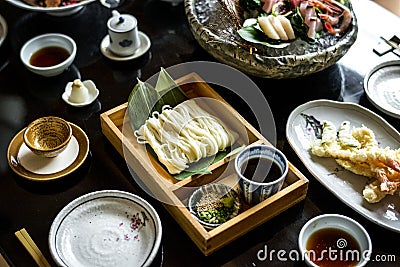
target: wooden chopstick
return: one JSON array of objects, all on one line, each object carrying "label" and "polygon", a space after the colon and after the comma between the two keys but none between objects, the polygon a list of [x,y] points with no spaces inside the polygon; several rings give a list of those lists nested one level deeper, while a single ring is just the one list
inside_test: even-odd
[{"label": "wooden chopstick", "polygon": [[42,253],[30,236],[27,231],[24,228],[20,230],[15,232],[15,235],[26,249],[38,265],[38,266],[43,267],[51,267],[51,266]]}]

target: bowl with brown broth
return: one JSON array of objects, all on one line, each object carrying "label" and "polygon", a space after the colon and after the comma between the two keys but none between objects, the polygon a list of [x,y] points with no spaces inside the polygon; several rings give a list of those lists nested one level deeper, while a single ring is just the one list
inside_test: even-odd
[{"label": "bowl with brown broth", "polygon": [[66,35],[58,33],[49,33],[34,37],[26,42],[21,49],[20,54],[21,60],[28,70],[36,74],[47,77],[55,76],[60,74],[66,70],[73,62],[76,56],[77,48],[75,41],[70,37]]},{"label": "bowl with brown broth", "polygon": [[365,266],[369,261],[372,251],[372,243],[369,234],[361,224],[349,217],[338,214],[322,214],[310,219],[302,228],[299,234],[298,243],[301,255],[308,266],[359,266]]}]

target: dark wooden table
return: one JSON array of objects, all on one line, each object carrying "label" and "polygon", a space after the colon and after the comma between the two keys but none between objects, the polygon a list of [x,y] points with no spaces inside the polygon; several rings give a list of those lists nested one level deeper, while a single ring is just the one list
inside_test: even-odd
[{"label": "dark wooden table", "polygon": [[[367,99],[363,90],[363,78],[369,69],[382,61],[399,59],[393,52],[380,58],[372,50],[380,40],[380,35],[387,37],[398,33],[399,18],[369,0],[353,0],[359,24],[359,32],[357,41],[347,54],[336,64],[318,73],[297,79],[277,80],[250,77],[264,93],[273,113],[277,125],[278,145],[286,154],[291,162],[309,178],[309,189],[306,199],[209,256],[205,257],[160,203],[141,190],[132,178],[125,161],[102,133],[99,114],[127,101],[129,94],[139,78],[144,81],[162,68],[189,61],[216,61],[199,46],[191,34],[182,3],[176,6],[157,0],[126,0],[118,10],[122,13],[130,13],[138,18],[140,30],[149,36],[152,42],[150,51],[138,59],[128,62],[112,62],[102,55],[99,48],[100,42],[106,34],[106,22],[112,12],[95,1],[73,16],[57,17],[21,10],[3,1],[0,2],[0,13],[7,21],[10,31],[0,51],[0,250],[11,266],[34,266],[35,263],[14,235],[15,231],[25,227],[48,259],[52,262],[48,244],[48,235],[51,223],[59,211],[72,200],[86,193],[106,189],[116,189],[134,193],[146,199],[155,207],[161,218],[163,230],[162,246],[154,266],[302,266],[299,261],[259,260],[256,253],[266,247],[271,250],[296,250],[298,233],[305,222],[314,216],[325,213],[338,213],[352,217],[365,226],[371,236],[373,244],[373,259],[394,258],[391,262],[370,261],[370,266],[398,266],[400,262],[399,234],[388,230],[371,222],[341,202],[309,173],[286,141],[285,126],[288,115],[297,106],[310,100],[321,98],[359,103],[383,116],[399,130],[399,121],[377,110]],[[7,162],[6,153],[9,144],[14,135],[34,119],[48,115],[57,115],[77,124],[86,132],[90,141],[90,153],[84,164],[67,179],[52,183],[33,183],[21,178],[12,171]],[[58,32],[68,34],[76,40],[78,47],[77,57],[69,71],[56,78],[40,78],[26,71],[19,58],[19,51],[25,41],[36,35],[48,32]],[[73,108],[64,103],[61,97],[65,84],[75,78],[92,79],[101,91],[98,101],[89,107]],[[241,108],[234,99],[227,100],[237,109]]]}]

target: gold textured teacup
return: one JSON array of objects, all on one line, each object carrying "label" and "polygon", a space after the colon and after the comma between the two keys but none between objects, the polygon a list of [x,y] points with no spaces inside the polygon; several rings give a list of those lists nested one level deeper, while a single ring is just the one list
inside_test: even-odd
[{"label": "gold textured teacup", "polygon": [[53,116],[48,116],[39,118],[30,123],[26,128],[24,132],[23,139],[25,144],[31,151],[40,156],[51,158],[51,157],[55,157],[65,150],[68,144],[71,139],[72,133],[72,129],[69,123],[65,120],[61,118]]}]

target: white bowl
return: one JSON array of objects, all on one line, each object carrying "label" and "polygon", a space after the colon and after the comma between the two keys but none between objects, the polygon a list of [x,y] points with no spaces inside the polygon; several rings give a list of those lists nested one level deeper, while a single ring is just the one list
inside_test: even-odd
[{"label": "white bowl", "polygon": [[[20,53],[20,57],[23,63],[31,72],[47,77],[55,76],[60,74],[70,66],[74,60],[77,52],[77,47],[75,41],[70,37],[66,35],[58,33],[49,33],[41,35],[35,37],[26,42],[21,49]],[[46,47],[50,47],[55,46],[61,47],[67,50],[70,54],[68,58],[62,62],[56,65],[47,67],[40,67],[34,66],[30,63],[30,59],[33,54],[39,50]]]},{"label": "white bowl", "polygon": [[[350,246],[350,240],[346,240],[346,238],[341,237],[336,240],[334,246],[327,248],[326,255],[332,255],[332,260],[336,257],[343,260],[349,259],[359,259],[357,266],[365,266],[369,260],[372,250],[372,243],[369,234],[363,227],[363,226],[353,219],[350,218],[343,215],[335,214],[323,214],[310,219],[302,228],[299,234],[298,241],[300,252],[306,264],[313,267],[319,267],[315,263],[311,261],[307,254],[314,251],[306,249],[307,242],[312,234],[322,229],[333,228],[341,230],[347,233],[356,240],[360,248],[361,253],[353,253],[349,252],[346,256],[346,253],[340,254],[339,249],[344,249],[348,246]],[[331,252],[327,251],[332,248]],[[314,253],[309,255],[315,255]]]},{"label": "white bowl", "polygon": [[77,266],[86,267],[97,266],[101,267],[111,266],[115,267],[136,266],[150,266],[161,251],[162,229],[161,221],[156,211],[147,201],[132,193],[116,190],[101,190],[82,195],[65,206],[55,218],[50,228],[49,237],[49,246],[50,252],[57,265],[70,267]]},{"label": "white bowl", "polygon": [[8,2],[13,5],[26,10],[38,12],[44,12],[54,16],[66,16],[71,15],[79,11],[86,5],[90,3],[96,1],[94,0],[85,0],[75,4],[58,7],[50,8],[51,7],[46,7],[32,6],[28,4],[21,0],[6,0],[4,1]]}]

